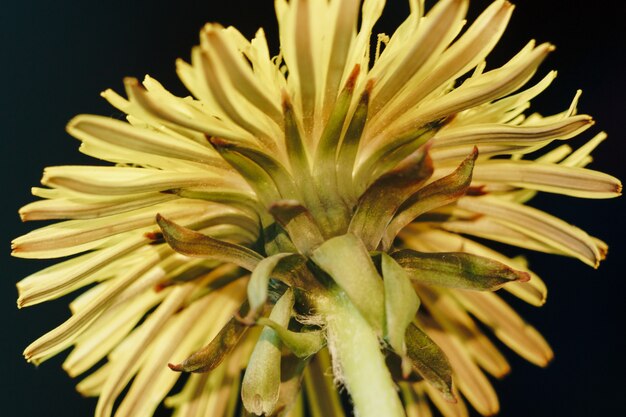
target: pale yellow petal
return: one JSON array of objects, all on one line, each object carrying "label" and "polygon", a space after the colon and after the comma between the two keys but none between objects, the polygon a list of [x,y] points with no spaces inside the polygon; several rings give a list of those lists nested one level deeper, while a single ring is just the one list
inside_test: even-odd
[{"label": "pale yellow petal", "polygon": [[256,144],[256,140],[242,129],[225,122],[211,115],[206,114],[197,109],[190,103],[184,102],[180,99],[170,95],[163,96],[163,91],[152,88],[150,92],[143,88],[136,79],[126,78],[125,83],[128,95],[132,103],[142,109],[136,113],[141,119],[146,115],[164,123],[169,124],[168,127],[177,125],[182,127],[205,135],[222,137],[234,141],[243,141]]},{"label": "pale yellow petal", "polygon": [[412,130],[418,125],[447,116],[501,97],[521,87],[535,72],[540,63],[544,60],[548,53],[554,49],[551,44],[543,44],[528,52],[524,50],[508,63],[502,67],[469,79],[456,89],[438,99],[434,99],[432,103],[424,103],[415,111],[409,111],[397,122],[400,126],[393,131],[394,136]]},{"label": "pale yellow petal", "polygon": [[149,292],[110,309],[99,317],[77,340],[74,348],[63,363],[64,370],[72,377],[76,377],[89,369],[105,356],[126,337],[148,310],[161,301],[163,294]]},{"label": "pale yellow petal", "polygon": [[443,229],[452,232],[466,234],[508,244],[510,245],[537,251],[554,254],[560,253],[559,250],[553,247],[506,224],[497,221],[489,217],[479,217],[467,221],[463,220],[442,222],[439,226]]},{"label": "pale yellow petal", "polygon": [[621,195],[622,184],[618,179],[602,172],[581,168],[565,166],[557,164],[549,164],[532,161],[492,160],[477,164],[473,172],[473,183],[480,184],[486,183],[486,191],[488,191],[491,184],[504,184],[516,187],[560,194],[583,198],[613,198]]},{"label": "pale yellow petal", "polygon": [[[213,25],[206,25],[203,34],[209,41],[199,54],[199,65],[208,88],[225,115],[237,126],[244,129],[261,142],[268,150],[276,149],[275,139],[279,134],[275,126],[268,119],[266,114],[251,104],[240,99],[241,95],[236,90],[234,84],[236,80],[229,79],[232,75],[232,71],[222,59],[220,50],[216,48],[218,42],[216,30]],[[282,113],[274,115],[278,120],[282,120]],[[271,105],[268,101],[267,105]]]},{"label": "pale yellow petal", "polygon": [[554,248],[562,253],[579,259],[590,266],[597,267],[601,257],[598,248],[589,235],[580,229],[537,209],[511,202],[507,202],[493,197],[465,197],[457,201],[458,206],[490,217],[498,222]]},{"label": "pale yellow petal", "polygon": [[498,338],[522,357],[539,366],[546,366],[553,357],[553,352],[545,340],[534,328],[527,324],[496,294],[485,292],[474,292],[458,290],[452,293],[463,305],[466,309],[487,325],[493,329],[494,333]]},{"label": "pale yellow petal", "polygon": [[117,359],[111,358],[112,367],[109,375],[102,388],[95,412],[95,417],[109,417],[112,413],[114,402],[127,384],[140,367],[149,347],[152,342],[160,333],[167,321],[184,303],[186,298],[192,293],[195,288],[194,284],[187,284],[173,289],[159,306],[135,332],[136,336],[132,339],[133,345],[129,344],[120,350],[121,344],[115,352],[119,352]]},{"label": "pale yellow petal", "polygon": [[336,99],[346,72],[346,64],[351,46],[355,38],[355,31],[357,24],[359,8],[359,1],[355,0],[335,0],[330,3],[330,7],[329,11],[331,14],[330,22],[334,22],[331,27],[332,33],[332,41],[328,40],[326,48],[328,51],[328,65],[325,78],[325,83],[323,107],[327,116]]},{"label": "pale yellow petal", "polygon": [[24,355],[28,361],[38,364],[55,354],[69,347],[79,335],[105,311],[108,307],[114,303],[116,297],[136,280],[145,274],[163,276],[163,271],[157,268],[151,269],[158,261],[157,257],[146,260],[128,271],[127,273],[116,278],[114,284],[111,285],[92,302],[89,307],[78,312],[61,325],[38,339],[29,345],[24,352]]},{"label": "pale yellow petal", "polygon": [[20,208],[19,213],[23,221],[61,219],[90,219],[112,215],[130,211],[154,205],[175,199],[177,196],[158,193],[147,193],[140,195],[134,195],[117,197],[91,196],[84,195],[79,197],[61,198],[57,198],[37,201]]},{"label": "pale yellow petal", "polygon": [[428,72],[427,76],[417,84],[411,86],[403,97],[392,105],[386,105],[387,110],[393,105],[398,112],[415,105],[433,91],[445,83],[463,74],[473,68],[483,60],[495,45],[504,31],[514,7],[506,1],[495,1],[483,12],[466,32],[442,54],[433,70]]},{"label": "pale yellow petal", "polygon": [[593,125],[592,117],[585,115],[579,115],[551,123],[547,123],[530,126],[516,126],[508,124],[473,124],[469,126],[450,127],[442,130],[433,138],[433,149],[464,145],[518,145],[531,146],[543,144],[555,139],[569,139],[579,134]]},{"label": "pale yellow petal", "polygon": [[[430,313],[433,317],[446,332],[458,339],[477,364],[494,376],[500,378],[509,373],[510,367],[506,359],[466,312],[449,294],[420,286],[418,290],[420,296],[427,306]],[[456,366],[452,364],[455,370]]]},{"label": "pale yellow petal", "polygon": [[596,135],[584,145],[576,150],[563,160],[562,165],[567,166],[575,167],[576,166],[585,166],[581,164],[591,153],[595,148],[607,138],[607,134],[605,132],[601,132]]},{"label": "pale yellow petal", "polygon": [[137,236],[126,239],[119,243],[108,248],[65,261],[40,271],[25,278],[17,284],[19,294],[18,307],[24,307],[57,298],[92,282],[99,277],[94,273],[123,256],[149,243],[150,239],[143,236]]},{"label": "pale yellow petal", "polygon": [[377,78],[377,83],[373,91],[372,104],[372,110],[373,114],[384,105],[388,106],[390,101],[401,89],[409,84],[418,84],[411,78],[427,71],[432,67],[452,38],[460,29],[460,25],[468,7],[468,1],[450,0],[444,0],[439,2],[431,9],[415,32],[400,58],[393,66],[389,65],[384,72],[375,66],[384,66],[385,57],[381,57],[372,70],[372,76]]},{"label": "pale yellow petal", "polygon": [[47,186],[66,188],[80,193],[102,195],[117,196],[129,194],[136,194],[175,189],[202,186],[213,186],[218,187],[230,184],[247,188],[239,177],[222,178],[209,172],[180,172],[140,168],[126,167],[72,166],[59,166],[45,168],[42,183]]},{"label": "pale yellow petal", "polygon": [[80,115],[71,120],[67,127],[69,133],[82,141],[98,140],[106,143],[123,147],[141,152],[154,154],[166,157],[192,161],[213,166],[226,167],[223,161],[208,142],[203,146],[192,140],[169,136],[149,129],[143,129],[135,127],[127,123],[106,117],[91,115]]},{"label": "pale yellow petal", "polygon": [[468,109],[458,114],[451,122],[451,126],[465,126],[470,127],[474,124],[480,124],[495,123],[517,125],[511,121],[523,113],[522,112],[528,109],[530,105],[529,101],[537,96],[548,88],[557,75],[557,71],[551,71],[536,84],[520,92],[483,105]]},{"label": "pale yellow petal", "polygon": [[[208,38],[208,42],[214,49],[223,63],[223,67],[228,68],[227,76],[231,79],[233,87],[235,87],[243,97],[249,101],[256,107],[277,123],[282,123],[282,112],[280,108],[280,97],[277,93],[272,97],[267,84],[263,84],[254,76],[253,69],[246,63],[229,34],[233,33],[234,29],[230,28],[225,30],[212,30],[211,25],[204,29]],[[274,90],[275,94],[279,90]]]},{"label": "pale yellow petal", "polygon": [[429,335],[445,353],[454,371],[455,379],[460,391],[478,412],[484,416],[490,416],[496,414],[499,410],[499,402],[496,394],[492,386],[485,376],[474,362],[465,348],[464,344],[453,334],[447,334],[443,329],[435,327],[427,326],[426,330]]},{"label": "pale yellow petal", "polygon": [[77,384],[76,389],[82,396],[87,397],[97,397],[100,393],[103,385],[106,380],[107,379],[111,369],[111,363],[106,363],[95,371],[85,378],[79,383]]},{"label": "pale yellow petal", "polygon": [[[181,375],[163,366],[169,362],[176,361],[187,356],[205,342],[207,327],[202,325],[202,317],[214,317],[219,310],[232,311],[237,304],[237,299],[242,297],[241,285],[236,283],[230,286],[208,295],[193,303],[171,319],[153,343],[144,365],[140,369],[131,386],[116,412],[116,417],[150,417],[161,401]],[[239,297],[232,291],[233,287],[239,288]],[[221,298],[225,299],[227,303],[219,302]]]},{"label": "pale yellow petal", "polygon": [[453,391],[457,400],[455,403],[449,402],[444,399],[439,391],[438,391],[429,384],[424,384],[425,390],[431,400],[444,417],[469,417],[469,412],[463,400],[458,393],[456,387],[453,387]]},{"label": "pale yellow petal", "polygon": [[198,220],[209,217],[222,216],[226,213],[234,214],[237,210],[222,207],[205,202],[179,200],[132,211],[100,218],[81,220],[71,220],[58,223],[38,229],[18,238],[13,241],[13,250],[15,256],[30,258],[45,258],[65,256],[83,251],[84,245],[95,244],[105,239],[118,234],[134,230],[144,233],[148,230],[141,230],[152,226],[156,227],[156,217],[158,213],[178,221],[186,219]]}]

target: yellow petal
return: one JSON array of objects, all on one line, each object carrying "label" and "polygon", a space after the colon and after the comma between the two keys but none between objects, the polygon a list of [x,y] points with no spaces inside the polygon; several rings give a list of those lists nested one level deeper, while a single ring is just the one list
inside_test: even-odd
[{"label": "yellow petal", "polygon": [[458,206],[487,216],[508,227],[554,248],[562,253],[579,259],[590,266],[597,267],[601,258],[598,248],[589,235],[580,229],[542,211],[516,203],[503,201],[493,197],[464,197],[457,202]]},{"label": "yellow petal", "polygon": [[129,343],[125,345],[125,349],[120,349],[121,345],[115,350],[118,354],[117,360],[112,357],[111,362],[112,366],[109,375],[102,388],[95,412],[95,417],[110,417],[115,400],[139,368],[146,355],[146,351],[154,339],[159,335],[169,318],[174,315],[194,289],[194,285],[188,284],[173,289],[159,306],[135,332],[136,336]]},{"label": "yellow petal", "polygon": [[546,366],[553,357],[553,352],[543,337],[532,327],[527,324],[503,301],[495,293],[465,291],[457,290],[453,294],[463,305],[469,311],[484,323],[492,328],[496,336],[512,349],[529,361],[539,366]]},{"label": "yellow petal", "polygon": [[69,347],[78,336],[92,323],[102,314],[104,310],[114,303],[116,297],[136,280],[146,273],[148,275],[163,276],[163,271],[157,268],[151,269],[159,260],[155,257],[137,265],[126,273],[115,279],[114,284],[111,285],[92,302],[89,307],[78,312],[60,326],[49,332],[32,343],[25,349],[24,355],[29,362],[40,363],[55,354]]},{"label": "yellow petal", "polygon": [[136,195],[116,197],[87,196],[64,198],[56,198],[38,201],[28,204],[20,209],[19,213],[23,221],[61,219],[91,219],[130,211],[176,199],[175,195],[168,195],[160,193],[147,193],[142,195]]},{"label": "yellow petal", "polygon": [[175,358],[184,357],[203,343],[207,333],[207,327],[202,319],[208,317],[214,318],[224,310],[231,310],[242,296],[242,282],[236,282],[216,292],[196,301],[172,318],[153,343],[145,362],[135,377],[129,390],[116,411],[116,417],[151,417],[164,396],[168,393],[180,376],[163,365]]},{"label": "yellow petal", "polygon": [[452,335],[447,334],[443,329],[435,327],[427,327],[427,332],[446,354],[454,370],[455,379],[461,392],[480,414],[484,416],[488,416],[496,414],[499,410],[499,402],[496,394],[492,386],[485,376],[474,362],[460,340]]},{"label": "yellow petal", "polygon": [[529,126],[518,126],[507,124],[474,124],[467,126],[452,127],[444,129],[437,133],[433,141],[433,150],[440,148],[467,145],[499,145],[532,146],[548,142],[555,139],[569,139],[579,134],[593,125],[592,117],[585,115],[579,115],[551,123],[545,123]]},{"label": "yellow petal", "polygon": [[517,187],[561,194],[582,198],[613,198],[621,195],[622,186],[620,181],[616,178],[598,171],[581,168],[564,166],[557,164],[547,164],[534,161],[493,160],[483,162],[477,165],[473,173],[473,181],[478,184],[487,183],[487,190],[490,184],[505,184]]},{"label": "yellow petal", "polygon": [[[465,349],[480,366],[491,374],[499,378],[507,374],[510,370],[510,366],[505,358],[462,307],[455,301],[453,297],[445,292],[436,292],[424,286],[419,286],[418,292],[434,318],[448,333],[461,341]],[[452,363],[453,369],[457,367]]]},{"label": "yellow petal", "polygon": [[389,132],[389,136],[397,136],[429,121],[436,120],[501,97],[521,87],[534,73],[539,65],[554,47],[546,43],[532,49],[528,47],[524,49],[515,57],[502,67],[469,79],[457,88],[430,103],[425,103],[413,112],[406,112],[397,123],[399,127]]},{"label": "yellow petal", "polygon": [[161,301],[164,294],[148,292],[108,310],[97,319],[78,339],[75,347],[63,363],[63,369],[72,377],[82,374],[94,365],[105,356],[126,337],[148,310]]},{"label": "yellow petal", "polygon": [[457,399],[456,403],[449,402],[443,399],[443,398],[439,392],[428,384],[425,384],[425,390],[431,400],[444,417],[469,417],[469,411],[455,388],[453,390]]},{"label": "yellow petal", "polygon": [[126,232],[136,230],[138,235],[145,233],[151,225],[156,228],[155,214],[160,213],[178,221],[190,221],[199,222],[203,219],[222,216],[227,212],[236,213],[231,209],[226,209],[222,206],[203,202],[177,200],[177,201],[165,203],[154,206],[100,218],[84,220],[72,220],[58,223],[35,230],[14,240],[13,245],[14,256],[30,258],[43,258],[58,257],[78,253],[86,249],[85,245],[95,246],[104,239]]}]

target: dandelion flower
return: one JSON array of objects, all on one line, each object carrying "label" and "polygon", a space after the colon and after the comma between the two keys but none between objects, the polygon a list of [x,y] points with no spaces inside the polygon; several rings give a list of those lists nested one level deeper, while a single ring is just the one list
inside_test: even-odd
[{"label": "dandelion flower", "polygon": [[85,374],[77,388],[84,396],[99,396],[95,416],[149,417],[163,400],[176,417],[232,416],[244,409],[258,416],[346,416],[338,391],[344,387],[359,417],[428,415],[432,404],[446,416],[467,416],[466,400],[483,416],[498,412],[498,399],[486,375],[501,377],[510,370],[506,359],[482,328],[490,328],[498,340],[532,363],[544,367],[554,355],[543,337],[515,313],[495,291],[506,291],[537,307],[545,302],[546,286],[521,258],[510,258],[484,245],[489,240],[527,249],[573,257],[596,268],[607,252],[607,244],[560,219],[526,204],[538,191],[583,198],[610,198],[620,195],[622,185],[615,177],[585,168],[593,149],[606,138],[601,132],[577,150],[553,143],[577,136],[594,125],[591,117],[577,112],[578,93],[562,113],[546,116],[528,112],[529,103],[549,86],[556,74],[550,71],[537,81],[532,77],[554,46],[531,41],[500,68],[490,69],[484,61],[505,30],[514,7],[506,1],[496,0],[465,29],[468,0],[442,0],[426,11],[421,0],[410,0],[410,14],[390,37],[371,33],[384,8],[385,0],[275,0],[281,52],[272,58],[262,29],[249,41],[234,28],[206,24],[188,63],[179,60],[176,71],[192,95],[177,98],[152,78],[125,80],[126,99],[109,89],[101,95],[127,116],[125,121],[92,115],[79,115],[68,124],[68,132],[81,141],[80,151],[113,165],[49,167],[33,194],[41,199],[20,209],[22,220],[62,220],[13,240],[13,255],[25,258],[70,258],[19,281],[19,307],[27,307],[84,289],[71,304],[72,317],[25,348],[25,359],[36,364],[72,347],[62,367],[73,377]]}]

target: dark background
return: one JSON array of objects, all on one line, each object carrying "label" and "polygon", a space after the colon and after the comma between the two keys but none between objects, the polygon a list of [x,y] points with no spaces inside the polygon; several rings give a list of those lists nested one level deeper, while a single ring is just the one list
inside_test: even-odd
[{"label": "dark background", "polygon": [[[0,416],[90,416],[96,402],[82,399],[73,389],[75,383],[59,368],[64,354],[36,368],[24,362],[20,353],[27,344],[66,318],[68,298],[18,311],[15,307],[15,281],[43,267],[47,262],[9,258],[9,240],[34,228],[36,224],[21,224],[16,210],[31,199],[29,188],[37,184],[44,166],[91,162],[77,152],[78,143],[64,132],[64,125],[75,113],[117,114],[97,94],[109,86],[122,91],[121,79],[129,74],[140,78],[148,72],[178,95],[184,91],[173,70],[176,57],[188,58],[191,47],[197,43],[197,34],[204,22],[213,21],[235,25],[250,38],[258,26],[266,28],[275,53],[277,48],[272,1],[123,1],[65,0],[54,2],[29,0],[4,4],[0,19],[2,50],[1,78],[2,210],[2,257],[0,342],[2,363]],[[513,300],[512,305],[545,335],[556,352],[556,358],[547,369],[536,368],[507,351],[514,372],[503,380],[495,382],[502,404],[501,416],[584,416],[621,415],[626,408],[624,319],[625,305],[624,199],[594,201],[542,195],[532,204],[556,214],[610,243],[610,255],[597,272],[572,259],[530,254],[530,263],[551,288],[548,303],[541,310]],[[626,10],[623,2],[519,0],[510,26],[489,64],[500,64],[532,38],[553,43],[558,47],[541,68],[540,75],[556,67],[560,74],[550,89],[532,105],[545,114],[565,110],[578,87],[584,89],[579,111],[593,115],[597,121],[595,132],[606,129],[610,138],[596,151],[593,167],[625,179],[624,155],[626,135],[624,42],[626,38],[624,18]],[[405,15],[405,0],[389,0],[382,30],[388,33]],[[475,17],[490,1],[473,0],[470,15]],[[589,133],[571,143],[580,145],[593,134]]]}]

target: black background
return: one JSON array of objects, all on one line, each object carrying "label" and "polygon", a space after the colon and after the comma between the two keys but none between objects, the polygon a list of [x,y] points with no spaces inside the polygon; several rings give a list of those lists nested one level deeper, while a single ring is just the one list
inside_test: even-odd
[{"label": "black background", "polygon": [[[59,368],[64,354],[36,368],[24,362],[20,352],[31,341],[66,318],[68,298],[18,311],[15,307],[16,292],[14,283],[48,263],[9,258],[9,240],[34,228],[35,224],[21,224],[16,212],[20,206],[32,200],[28,189],[37,184],[44,166],[91,162],[77,152],[78,142],[64,133],[64,125],[75,113],[117,114],[97,94],[109,86],[122,91],[121,81],[124,76],[142,77],[147,72],[179,95],[184,91],[173,70],[176,57],[188,58],[203,22],[212,21],[235,25],[250,38],[259,25],[267,29],[274,53],[277,47],[272,1],[127,1],[28,1],[4,3],[0,19],[2,47],[1,80],[2,208],[2,259],[0,332],[2,367],[0,373],[1,416],[91,416],[95,401],[82,399],[73,389],[75,383]],[[512,300],[514,307],[546,336],[557,354],[548,369],[539,369],[507,352],[514,371],[502,381],[494,381],[502,403],[501,416],[581,416],[622,415],[626,409],[624,319],[625,305],[624,199],[594,201],[547,195],[532,202],[610,243],[610,255],[597,272],[575,260],[530,253],[531,265],[547,282],[551,292],[547,304],[539,309]],[[598,120],[594,131],[606,130],[610,137],[596,152],[593,167],[625,179],[624,155],[626,135],[625,26],[626,7],[623,2],[519,0],[510,27],[488,64],[500,64],[532,38],[553,43],[558,47],[541,68],[540,75],[557,68],[560,74],[551,88],[532,104],[544,114],[565,110],[578,87],[584,90],[579,110],[592,115]],[[389,32],[405,15],[406,1],[391,0],[379,30]],[[470,17],[490,3],[486,0],[473,0]],[[572,143],[579,146],[592,135],[588,133]]]}]

